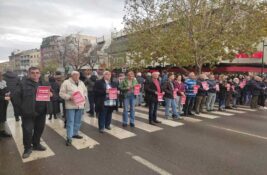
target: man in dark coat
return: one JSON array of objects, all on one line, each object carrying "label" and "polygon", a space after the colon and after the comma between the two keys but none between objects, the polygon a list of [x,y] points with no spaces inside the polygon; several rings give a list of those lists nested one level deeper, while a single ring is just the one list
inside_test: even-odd
[{"label": "man in dark coat", "polygon": [[104,133],[104,128],[108,130],[111,130],[110,124],[111,124],[113,110],[117,110],[117,99],[109,99],[109,92],[110,88],[117,88],[117,84],[111,81],[111,74],[109,71],[105,71],[103,75],[103,79],[96,81],[94,88],[95,96],[95,110],[98,116],[99,131],[100,133]]},{"label": "man in dark coat", "polygon": [[[49,102],[41,101],[36,101],[36,93],[39,86],[48,86],[40,80],[40,72],[39,68],[35,67],[30,67],[28,72],[29,76],[18,85],[15,92],[14,99],[15,105],[19,106],[19,113],[22,117],[22,126],[23,136],[24,152],[21,158],[28,158],[32,152],[32,149],[36,151],[44,151],[47,149],[40,144],[40,139],[43,132],[45,126],[46,114],[49,113]],[[52,93],[50,91],[50,97],[53,97]]]},{"label": "man in dark coat", "polygon": [[4,75],[3,73],[4,79],[5,80],[7,84],[7,88],[8,88],[10,92],[11,102],[13,106],[14,114],[14,115],[16,119],[16,121],[19,121],[18,107],[16,105],[15,107],[14,98],[13,98],[16,88],[16,86],[19,84],[20,80],[18,76],[14,73],[12,71],[8,70]]},{"label": "man in dark coat", "polygon": [[145,87],[145,91],[147,99],[147,101],[149,108],[149,124],[154,125],[156,124],[154,123],[162,123],[157,120],[157,116],[158,100],[158,94],[161,93],[160,83],[158,80],[159,76],[159,72],[153,72],[152,75],[152,79],[146,82]]}]

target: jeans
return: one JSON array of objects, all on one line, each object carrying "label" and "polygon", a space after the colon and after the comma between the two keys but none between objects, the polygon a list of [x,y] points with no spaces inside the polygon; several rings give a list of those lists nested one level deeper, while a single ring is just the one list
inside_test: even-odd
[{"label": "jeans", "polygon": [[195,98],[195,96],[187,96],[186,98],[186,102],[184,106],[184,115],[187,116],[189,114],[193,114],[191,113],[194,106]]},{"label": "jeans", "polygon": [[128,115],[129,105],[130,107],[130,123],[133,124],[134,124],[135,116],[135,98],[134,94],[130,94],[132,95],[127,95],[124,99],[124,104],[123,109],[124,107],[123,114],[123,124],[128,124]]},{"label": "jeans", "polygon": [[73,139],[71,138],[75,135],[78,135],[78,131],[80,130],[81,122],[83,111],[83,109],[66,109],[67,121],[66,125],[67,133],[67,139]]},{"label": "jeans", "polygon": [[182,100],[181,96],[177,96],[176,101],[177,106],[177,110],[178,114],[181,114],[183,111],[183,106],[181,102],[181,98]]},{"label": "jeans", "polygon": [[177,106],[176,101],[175,99],[165,98],[165,117],[169,117],[169,109],[171,105],[173,117],[178,117],[179,115],[177,112]]},{"label": "jeans", "polygon": [[141,105],[143,102],[143,94],[141,91],[140,94],[136,96],[136,105]]},{"label": "jeans", "polygon": [[225,108],[225,104],[226,96],[223,96],[219,98],[219,109],[224,109]]},{"label": "jeans", "polygon": [[157,120],[157,116],[158,102],[150,102],[148,103],[149,107],[149,122],[156,121]]},{"label": "jeans", "polygon": [[37,147],[40,143],[40,139],[45,127],[46,115],[44,114],[33,117],[22,117],[22,124],[23,138],[23,142],[25,150],[28,149],[30,149],[32,144]]},{"label": "jeans", "polygon": [[216,93],[208,93],[206,104],[206,108],[208,111],[213,110],[214,110],[214,106],[216,99]]},{"label": "jeans", "polygon": [[246,105],[250,104],[252,99],[252,95],[251,92],[248,91],[245,96],[245,105]]},{"label": "jeans", "polygon": [[110,107],[104,106],[103,110],[100,112],[99,113],[98,120],[99,130],[104,130],[102,129],[106,128],[110,127],[112,116],[113,109]]},{"label": "jeans", "polygon": [[234,107],[236,107],[237,103],[238,97],[232,97],[233,108]]}]

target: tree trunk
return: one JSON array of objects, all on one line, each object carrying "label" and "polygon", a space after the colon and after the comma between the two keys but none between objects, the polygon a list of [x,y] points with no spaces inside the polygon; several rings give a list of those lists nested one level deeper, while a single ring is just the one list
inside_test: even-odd
[{"label": "tree trunk", "polygon": [[195,71],[197,75],[200,75],[202,72],[202,64],[197,64],[195,67]]}]

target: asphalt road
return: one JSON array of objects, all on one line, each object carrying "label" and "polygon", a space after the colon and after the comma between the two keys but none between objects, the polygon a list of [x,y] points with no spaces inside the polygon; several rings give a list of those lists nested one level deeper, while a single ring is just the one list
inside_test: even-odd
[{"label": "asphalt road", "polygon": [[[37,158],[29,161],[23,161],[17,145],[21,138],[19,134],[20,128],[20,124],[15,122],[12,116],[12,107],[8,109],[10,129],[12,124],[17,128],[15,135],[13,130],[13,138],[0,140],[0,175],[99,175],[152,175],[156,174],[191,175],[267,175],[267,110],[250,111],[249,108],[238,108],[239,113],[228,111],[221,114],[210,114],[204,118],[199,116],[194,119],[181,120],[177,121],[167,121],[162,118],[163,123],[154,128],[150,128],[146,119],[147,113],[145,108],[137,108],[136,120],[139,121],[135,128],[122,128],[120,120],[121,113],[114,113],[113,127],[113,131],[109,133],[100,134],[92,122],[96,122],[85,114],[86,121],[91,120],[83,123],[80,131],[93,140],[88,140],[71,147],[66,147],[64,138],[59,134],[65,132],[62,127],[52,127],[62,120],[52,122],[49,126],[47,125],[42,138],[51,150],[50,154],[44,155],[35,154]],[[81,146],[88,144],[94,145],[90,148],[81,148]],[[162,117],[162,111],[161,109],[158,115]]]}]

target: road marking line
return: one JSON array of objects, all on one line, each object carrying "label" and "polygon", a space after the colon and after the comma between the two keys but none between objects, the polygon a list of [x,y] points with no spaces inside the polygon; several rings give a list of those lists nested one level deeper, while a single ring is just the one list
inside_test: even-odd
[{"label": "road marking line", "polygon": [[226,109],[226,112],[236,113],[239,114],[243,114],[247,112],[241,111],[230,109]]},{"label": "road marking line", "polygon": [[220,118],[219,116],[216,116],[208,114],[201,114],[203,113],[197,115],[196,113],[196,116],[209,119],[213,119]]},{"label": "road marking line", "polygon": [[[184,120],[188,122],[195,122],[193,123],[197,122],[201,122],[203,120],[199,119],[198,119],[190,117],[183,117]],[[148,109],[143,107],[137,107],[135,108],[143,112],[148,112]],[[157,111],[158,114],[164,117],[165,116],[165,112],[159,111]]]},{"label": "road marking line", "polygon": [[145,159],[139,156],[135,155],[131,154],[133,153],[127,152],[126,154],[130,155],[132,159],[138,162],[139,163],[140,163],[153,171],[161,175],[172,175],[172,174],[161,168]]},{"label": "road marking line", "polygon": [[267,137],[257,135],[249,133],[236,130],[230,129],[231,128],[226,128],[218,126],[213,125],[209,125],[207,126],[211,126],[211,127],[227,131],[236,133],[249,136],[254,137],[261,139],[267,140]]},{"label": "road marking line", "polygon": [[[105,130],[105,132],[119,139],[124,139],[136,136],[137,135],[133,133],[118,127],[113,125],[111,125],[112,130]],[[84,122],[96,128],[98,128],[98,119],[89,117],[88,116],[84,116],[83,119]]]},{"label": "road marking line", "polygon": [[[93,139],[89,137],[80,131],[79,130],[79,135],[83,136],[83,139],[72,139],[72,144],[76,149],[81,150],[79,149],[89,148],[93,148],[97,145],[99,145],[99,143]],[[58,119],[51,119],[53,120],[48,120],[46,121],[46,125],[50,127],[50,128],[56,132],[62,137],[63,137],[65,140],[67,136],[66,132],[66,129],[64,129],[64,122],[62,120]]]},{"label": "road marking line", "polygon": [[229,116],[235,115],[230,113],[217,111],[212,111],[211,113],[220,115]]},{"label": "road marking line", "polygon": [[[137,120],[135,120],[135,127],[137,128],[151,133],[152,132],[158,131],[164,129],[157,126],[155,126],[148,124],[145,123]],[[112,119],[116,121],[122,122],[122,116],[115,113],[115,115],[114,113]]]},{"label": "road marking line", "polygon": [[253,112],[258,111],[256,109],[252,109],[240,107],[238,107],[238,110],[247,111]]},{"label": "road marking line", "polygon": [[188,122],[197,123],[195,122],[200,122],[203,120],[191,117],[186,117],[188,116],[184,117],[183,116],[183,120]]},{"label": "road marking line", "polygon": [[[181,126],[185,124],[180,122],[179,122],[165,119],[161,118],[158,117],[157,120],[160,120],[158,121],[162,122],[162,124],[173,127]],[[135,112],[137,118],[138,117],[144,119],[148,119],[148,115],[142,114],[144,113]]]},{"label": "road marking line", "polygon": [[26,159],[22,159],[22,157],[21,157],[24,151],[23,141],[23,137],[21,125],[21,122],[17,122],[13,119],[8,119],[7,122],[9,128],[15,142],[21,158],[23,163],[24,163],[40,159],[45,158],[52,156],[56,155],[55,154],[47,144],[41,139],[41,144],[47,148],[46,151],[41,152],[39,151],[33,151],[30,157]]}]

